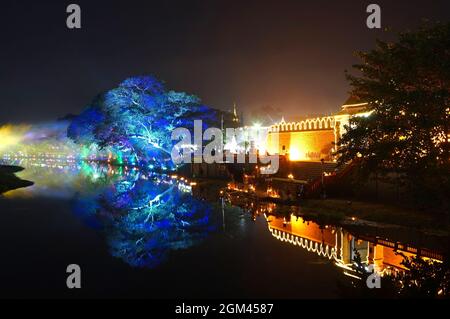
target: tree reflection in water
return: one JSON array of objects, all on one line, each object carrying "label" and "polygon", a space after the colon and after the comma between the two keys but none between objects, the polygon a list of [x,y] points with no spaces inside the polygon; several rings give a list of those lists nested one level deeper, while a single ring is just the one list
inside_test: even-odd
[{"label": "tree reflection in water", "polygon": [[112,255],[121,259],[133,267],[154,267],[160,264],[172,250],[189,248],[203,240],[214,228],[210,218],[212,210],[208,203],[197,200],[187,190],[187,186],[164,175],[155,175],[147,176],[134,172],[126,178],[120,178],[95,195],[79,194],[75,202],[76,210],[87,221],[93,226],[93,222],[104,231]]},{"label": "tree reflection in water", "polygon": [[104,232],[112,254],[134,267],[154,267],[161,263],[172,250],[189,248],[203,240],[215,227],[211,217],[212,207],[205,201],[200,201],[192,196],[190,186],[180,179],[175,179],[165,174],[141,172],[138,168],[106,165],[96,162],[76,162],[65,159],[35,160],[22,159],[7,163],[26,167],[20,178],[38,181],[34,187],[17,190],[7,195],[11,198],[47,197],[73,200],[74,212],[88,225]]}]

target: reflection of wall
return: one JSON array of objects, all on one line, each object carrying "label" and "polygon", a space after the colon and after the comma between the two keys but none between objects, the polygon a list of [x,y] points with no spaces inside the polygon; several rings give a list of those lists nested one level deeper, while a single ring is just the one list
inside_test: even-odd
[{"label": "reflection of wall", "polygon": [[[391,248],[380,245],[373,245],[374,252],[373,257],[373,262],[378,269],[382,269],[386,266],[393,266],[393,267],[405,269],[405,268],[401,263],[404,258],[400,255],[395,253],[395,251]],[[411,257],[414,255],[406,252],[401,252],[406,256]]]},{"label": "reflection of wall", "polygon": [[353,257],[353,253],[352,251],[353,249],[352,244],[353,246],[352,236],[341,231],[340,236],[341,240],[340,245],[338,252],[340,253],[340,260],[345,264],[350,264]]},{"label": "reflection of wall", "polygon": [[303,218],[298,218],[292,216],[288,224],[283,226],[284,220],[281,218],[271,218],[271,222],[270,224],[272,228],[277,228],[295,235],[299,234],[303,238],[304,238],[318,242],[331,246],[336,246],[336,236],[332,233],[331,229],[321,229],[319,225],[315,223],[309,222],[304,222]]},{"label": "reflection of wall", "polygon": [[[381,272],[387,269],[406,269],[401,263],[404,258],[395,252],[397,251],[408,257],[414,256],[414,254],[403,250],[399,248],[396,251],[395,248],[388,246],[392,243],[386,241],[384,245],[377,243],[375,238],[373,241],[358,239],[341,227],[335,227],[329,226],[321,227],[317,224],[313,222],[306,222],[301,218],[291,215],[290,219],[286,219],[273,216],[269,216],[269,230],[275,238],[298,246],[318,254],[335,260],[337,265],[348,270],[355,257],[355,250],[360,254],[362,263],[374,264],[377,271]],[[433,260],[442,260],[442,258]]]}]

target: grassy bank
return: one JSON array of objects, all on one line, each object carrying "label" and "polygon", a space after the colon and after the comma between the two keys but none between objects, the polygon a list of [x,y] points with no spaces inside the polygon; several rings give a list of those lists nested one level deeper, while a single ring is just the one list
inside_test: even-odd
[{"label": "grassy bank", "polygon": [[15,166],[0,166],[0,194],[12,190],[19,188],[26,187],[33,185],[34,183],[26,180],[22,180],[14,174],[23,170],[23,168]]},{"label": "grassy bank", "polygon": [[425,211],[420,211],[381,204],[362,202],[358,202],[336,199],[328,199],[324,200],[308,200],[301,204],[302,211],[305,215],[317,218],[324,219],[324,218],[335,221],[342,221],[348,218],[355,218],[359,220],[363,220],[381,223],[415,228],[422,230],[428,230],[445,234],[450,234],[450,229],[448,221],[448,217],[432,215]]}]

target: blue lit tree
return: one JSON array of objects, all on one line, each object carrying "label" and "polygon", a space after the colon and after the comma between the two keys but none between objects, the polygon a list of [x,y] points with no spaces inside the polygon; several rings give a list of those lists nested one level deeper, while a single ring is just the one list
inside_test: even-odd
[{"label": "blue lit tree", "polygon": [[68,128],[68,136],[72,138],[76,143],[88,145],[92,144],[96,142],[96,137],[95,130],[98,124],[104,121],[105,117],[99,108],[94,106],[86,109],[82,114],[78,116],[73,119],[71,124]]},{"label": "blue lit tree", "polygon": [[73,120],[68,130],[68,137],[80,144],[96,144],[102,149],[109,148],[127,155],[132,161],[136,161],[142,164],[151,163],[161,166],[165,166],[170,156],[172,147],[171,134],[176,127],[183,127],[193,130],[193,120],[202,120],[205,127],[213,125],[218,127],[220,115],[218,111],[201,104],[199,99],[195,96],[182,92],[167,91],[162,83],[151,76],[141,76],[127,79],[121,83],[118,87],[98,96],[84,112]]},{"label": "blue lit tree", "polygon": [[206,203],[193,198],[189,193],[182,192],[172,180],[156,175],[150,180],[143,180],[139,178],[139,173],[135,172],[113,182],[110,186],[95,194],[82,194],[75,203],[75,210],[87,223],[104,231],[112,255],[119,258],[134,267],[154,267],[160,264],[172,250],[189,248],[204,239],[214,228],[211,218],[211,207]]}]

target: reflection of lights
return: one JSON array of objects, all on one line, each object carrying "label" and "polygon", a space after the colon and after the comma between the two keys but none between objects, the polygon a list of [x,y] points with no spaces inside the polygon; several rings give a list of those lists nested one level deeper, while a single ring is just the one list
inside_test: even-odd
[{"label": "reflection of lights", "polygon": [[192,186],[184,184],[185,183],[179,183],[178,185],[178,189],[183,192],[187,193],[191,193],[192,191]]},{"label": "reflection of lights", "polygon": [[289,180],[290,179],[294,179],[294,175],[292,173],[288,175]]},{"label": "reflection of lights", "polygon": [[361,280],[361,277],[359,277],[350,273],[346,271],[342,272],[345,274],[343,275],[347,275],[346,276],[360,280]]},{"label": "reflection of lights", "polygon": [[[268,187],[267,190],[267,195],[272,198],[278,198],[280,197],[276,191],[275,191],[270,187]],[[271,210],[271,208],[269,208],[269,213]]]},{"label": "reflection of lights", "polygon": [[337,259],[336,252],[335,248],[329,246],[325,244],[315,242],[311,240],[294,235],[289,234],[283,231],[279,230],[273,228],[268,225],[269,231],[271,232],[272,236],[281,241],[290,243],[296,246],[300,246],[310,252],[314,252],[321,256],[326,257],[329,259]]}]

